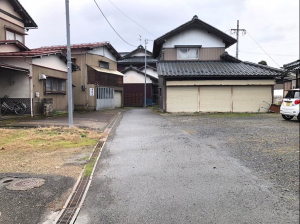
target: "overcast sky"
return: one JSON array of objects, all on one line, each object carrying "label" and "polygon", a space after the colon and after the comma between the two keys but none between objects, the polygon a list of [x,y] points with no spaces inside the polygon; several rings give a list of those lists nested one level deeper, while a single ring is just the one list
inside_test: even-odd
[{"label": "overcast sky", "polygon": [[[299,0],[293,0],[179,0],[97,0],[97,2],[108,19],[117,32],[130,44],[136,46],[140,45],[139,34],[145,39],[153,40],[190,20],[195,14],[201,20],[230,35],[230,29],[235,28],[238,19],[240,22],[240,28],[247,31],[247,35],[240,35],[239,51],[239,59],[256,63],[264,59],[271,67],[281,67],[285,64],[299,59]],[[131,51],[136,48],[122,41],[105,20],[93,0],[70,0],[71,44],[109,41],[118,52]],[[26,45],[30,48],[45,46],[66,44],[65,0],[19,0],[37,24],[38,30],[30,30],[26,40]],[[225,50],[235,57],[236,44]],[[116,6],[143,28],[134,23],[118,10]],[[149,41],[147,48],[152,52],[153,42]],[[261,50],[255,41],[270,55],[272,59]]]}]

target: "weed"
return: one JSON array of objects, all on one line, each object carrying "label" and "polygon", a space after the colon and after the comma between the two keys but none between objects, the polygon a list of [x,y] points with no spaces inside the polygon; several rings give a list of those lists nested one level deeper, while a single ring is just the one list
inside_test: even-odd
[{"label": "weed", "polygon": [[85,171],[85,176],[90,176],[92,173],[96,160],[96,158],[94,158],[92,159],[91,160],[86,166]]}]

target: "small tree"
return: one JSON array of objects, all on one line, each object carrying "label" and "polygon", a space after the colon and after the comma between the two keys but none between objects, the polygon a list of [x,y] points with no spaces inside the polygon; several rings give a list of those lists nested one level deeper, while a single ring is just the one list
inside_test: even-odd
[{"label": "small tree", "polygon": [[265,65],[267,65],[267,62],[263,60],[259,62],[258,63],[258,64]]}]

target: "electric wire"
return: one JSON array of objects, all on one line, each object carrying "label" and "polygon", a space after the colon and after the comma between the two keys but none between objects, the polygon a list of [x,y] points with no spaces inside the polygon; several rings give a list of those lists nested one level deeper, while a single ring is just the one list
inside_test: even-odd
[{"label": "electric wire", "polygon": [[274,62],[275,62],[275,63],[279,68],[280,66],[266,51],[256,42],[258,41],[255,41],[251,34],[250,34],[248,30],[247,33],[256,44],[266,53],[264,54],[267,54],[270,59]]},{"label": "electric wire", "polygon": [[107,0],[117,9],[124,15],[129,19],[140,27],[153,36],[155,37],[157,36],[153,34],[146,29],[142,26],[136,22],[128,16],[121,10],[110,0]]},{"label": "electric wire", "polygon": [[[238,51],[242,53],[253,54],[259,54],[264,55],[264,53],[250,52],[240,51]],[[291,56],[295,57],[296,56],[297,58],[298,55],[289,55],[275,54],[270,54],[268,55],[281,56]]]},{"label": "electric wire", "polygon": [[97,0],[94,0],[95,3],[102,14],[103,16],[111,27],[120,38],[126,43],[131,46],[136,47],[138,47],[129,43],[124,39],[121,37],[121,36],[114,28],[108,20],[102,11],[100,7],[96,1]]}]

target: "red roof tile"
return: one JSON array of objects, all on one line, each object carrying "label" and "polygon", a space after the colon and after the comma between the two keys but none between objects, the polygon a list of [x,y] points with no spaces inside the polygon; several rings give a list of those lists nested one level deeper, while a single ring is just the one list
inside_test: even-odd
[{"label": "red roof tile", "polygon": [[45,50],[41,51],[33,50],[27,50],[29,51],[13,52],[0,52],[0,57],[4,57],[3,56],[7,57],[14,56],[18,57],[19,56],[24,56],[33,57],[46,55],[55,54],[60,54],[66,57],[66,55],[60,50]]},{"label": "red roof tile", "polygon": [[17,40],[1,40],[0,43],[0,45],[5,44],[13,44],[17,46],[20,50],[26,51],[30,51],[30,49],[24,45],[24,44]]},{"label": "red roof tile", "polygon": [[[91,43],[75,44],[71,45],[71,49],[90,48],[93,48],[101,46],[105,46],[111,44],[108,42],[98,42],[96,43]],[[44,46],[33,50],[59,50],[57,49],[62,50],[67,49],[67,45],[56,45],[52,46]]]}]

